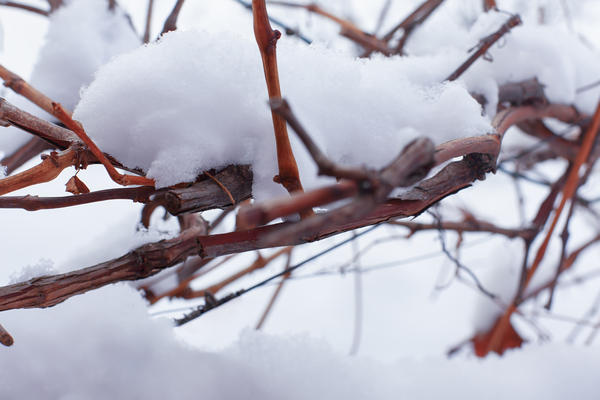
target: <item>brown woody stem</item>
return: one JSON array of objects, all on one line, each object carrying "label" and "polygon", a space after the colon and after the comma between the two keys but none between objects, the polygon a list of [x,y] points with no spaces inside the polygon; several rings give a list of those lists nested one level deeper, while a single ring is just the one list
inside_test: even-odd
[{"label": "brown woody stem", "polygon": [[[268,89],[269,99],[277,98],[281,98],[281,93],[276,54],[276,45],[277,41],[281,35],[279,31],[271,29],[266,8],[265,0],[252,0],[255,37],[261,54],[264,72]],[[272,112],[272,116],[275,135],[279,173],[274,179],[277,182],[282,184],[290,193],[303,190],[300,180],[297,165],[292,150],[287,131],[287,126],[285,120],[278,115]]]}]

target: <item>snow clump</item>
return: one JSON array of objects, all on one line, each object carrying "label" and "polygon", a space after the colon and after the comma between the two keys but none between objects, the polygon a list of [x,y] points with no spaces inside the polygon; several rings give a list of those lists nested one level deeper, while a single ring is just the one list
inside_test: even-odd
[{"label": "snow clump", "polygon": [[[100,147],[130,167],[142,168],[161,187],[192,180],[204,170],[232,164],[252,164],[255,178],[254,197],[271,192],[277,186],[271,179],[277,173],[271,117],[267,102],[268,97],[259,52],[254,39],[225,34],[216,35],[197,31],[179,31],[168,34],[160,41],[119,57],[99,70],[95,80],[83,93],[74,115]],[[380,168],[398,154],[405,145],[419,135],[430,137],[438,143],[455,138],[484,134],[491,131],[489,121],[481,115],[481,108],[461,84],[418,79],[428,60],[403,67],[404,58],[361,60],[316,46],[310,46],[282,39],[279,44],[278,58],[283,93],[308,131],[333,161],[354,165],[366,164]],[[305,187],[317,185],[314,167],[301,146],[294,145]]]}]

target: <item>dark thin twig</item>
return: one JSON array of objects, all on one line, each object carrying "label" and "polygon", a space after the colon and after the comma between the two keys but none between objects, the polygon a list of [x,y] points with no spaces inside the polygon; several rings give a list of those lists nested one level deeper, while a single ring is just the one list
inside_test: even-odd
[{"label": "dark thin twig", "polygon": [[455,257],[451,253],[446,246],[445,236],[444,231],[441,224],[441,218],[437,214],[430,212],[433,217],[440,226],[438,230],[438,235],[442,249],[443,253],[456,265],[457,276],[459,271],[463,271],[470,276],[476,286],[478,290],[486,296],[493,300],[497,300],[497,295],[493,294],[484,287],[474,272],[463,264]]},{"label": "dark thin twig", "polygon": [[374,33],[377,34],[377,33],[382,27],[388,14],[391,4],[392,0],[386,0],[379,14],[379,16],[377,22],[375,26]]},{"label": "dark thin twig", "polygon": [[478,49],[462,64],[451,74],[445,79],[448,81],[453,81],[459,78],[472,64],[489,50],[495,43],[512,29],[522,23],[520,16],[516,14],[510,17],[497,31],[480,40],[479,44],[474,48]]},{"label": "dark thin twig", "polygon": [[600,86],[600,80],[594,82],[583,86],[576,89],[576,93],[579,94],[588,90],[590,90],[599,86]]},{"label": "dark thin twig", "polygon": [[339,166],[331,161],[319,148],[306,131],[293,113],[289,105],[285,99],[270,99],[270,105],[272,110],[286,120],[300,139],[318,167],[318,174],[323,175],[332,176],[338,178],[345,178],[355,180],[369,180],[372,176],[366,170],[357,168]]},{"label": "dark thin twig", "polygon": [[[355,305],[355,309],[353,338],[349,353],[349,355],[356,355],[359,349],[361,341],[362,331],[363,309],[362,273],[360,262],[360,257],[358,245],[358,240],[353,240],[352,245],[354,255],[354,285]],[[356,237],[356,233],[353,231],[353,237]]]},{"label": "dark thin twig", "polygon": [[161,36],[166,33],[177,29],[177,20],[179,16],[180,12],[185,0],[177,0],[171,12],[165,21],[163,28],[160,35]]},{"label": "dark thin twig", "polygon": [[291,267],[287,268],[280,272],[248,288],[239,290],[215,301],[206,303],[180,318],[174,321],[177,326],[181,326],[201,316],[206,313],[227,303],[232,300],[242,296],[278,278],[291,273],[295,270],[344,245],[356,239],[356,238],[371,232],[380,226],[379,224],[373,226],[358,234],[326,249]]},{"label": "dark thin twig", "polygon": [[32,6],[19,3],[11,1],[0,1],[0,6],[4,6],[9,7],[20,9],[32,12],[41,15],[45,16],[49,16],[50,12],[50,11],[45,10]]},{"label": "dark thin twig", "polygon": [[143,42],[145,43],[149,43],[150,38],[151,22],[153,10],[154,0],[148,0],[148,5],[146,19],[145,28],[143,38]]},{"label": "dark thin twig", "polygon": [[[400,30],[404,30],[403,34],[393,51],[394,54],[403,54],[403,49],[409,37],[418,26],[424,23],[427,18],[441,5],[444,0],[426,0],[402,21],[391,29],[388,33],[384,35],[381,41],[387,44],[395,35]],[[372,54],[372,50],[368,50],[360,56],[367,57]]]},{"label": "dark thin twig", "polygon": [[[278,19],[270,16],[268,16],[270,22],[282,29],[283,29],[287,36],[296,36],[307,44],[311,44],[312,40],[303,35],[302,33],[295,29]],[[242,0],[233,0],[235,1],[247,9],[252,11],[252,4],[246,2]]]},{"label": "dark thin twig", "polygon": [[[255,328],[256,330],[260,330],[263,326],[275,303],[281,292],[286,281],[290,278],[290,274],[285,274],[282,278],[277,285],[277,286],[268,303]],[[291,258],[291,252],[287,253],[286,263],[283,270],[290,268]]]},{"label": "dark thin twig", "polygon": [[[591,306],[581,319],[583,320],[590,320],[597,314],[600,309],[600,292],[596,297]],[[568,336],[566,340],[569,343],[573,344],[577,337],[584,327],[582,324],[577,324]]]}]

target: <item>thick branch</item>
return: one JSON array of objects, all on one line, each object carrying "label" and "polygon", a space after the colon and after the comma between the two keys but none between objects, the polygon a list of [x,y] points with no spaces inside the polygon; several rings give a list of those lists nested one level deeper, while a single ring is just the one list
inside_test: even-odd
[{"label": "thick branch", "polygon": [[[212,180],[206,179],[186,188],[178,188],[170,189],[157,199],[163,202],[164,207],[173,215],[178,215],[183,213],[196,212],[217,208],[225,208],[233,205],[229,196],[225,191]],[[252,186],[253,178],[252,171],[249,166],[230,166],[225,169],[215,174],[215,178],[219,181],[226,187],[236,203],[240,202],[252,196]]]},{"label": "thick branch", "polygon": [[0,98],[0,119],[5,121],[19,128],[43,139],[60,149],[65,149],[74,144],[81,143],[80,139],[71,131],[46,121],[22,110],[9,103],[4,99]]}]

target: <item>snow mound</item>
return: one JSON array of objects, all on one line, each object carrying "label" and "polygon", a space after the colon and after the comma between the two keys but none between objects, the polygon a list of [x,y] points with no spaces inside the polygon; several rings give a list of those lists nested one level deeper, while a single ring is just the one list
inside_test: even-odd
[{"label": "snow mound", "polygon": [[[270,112],[266,103],[268,98],[258,49],[253,39],[224,34],[214,35],[203,32],[171,32],[160,41],[119,57],[99,70],[95,80],[84,92],[74,114],[101,148],[129,166],[142,168],[162,187],[193,179],[204,170],[233,163],[251,163],[255,174],[255,196],[277,187],[271,180],[277,170]],[[439,142],[459,137],[485,134],[491,129],[479,106],[461,84],[424,80],[421,75],[429,60],[407,64],[403,58],[360,60],[319,47],[312,47],[281,39],[278,53],[282,91],[309,132],[330,157],[346,164],[367,164],[377,168],[386,164],[411,140],[420,134]],[[312,164],[300,146],[295,146],[305,187],[314,185]]]}]

